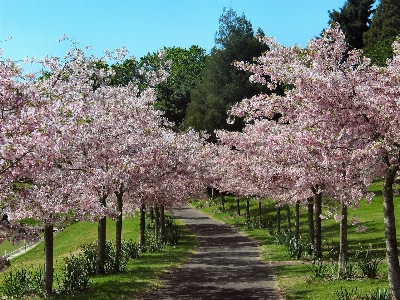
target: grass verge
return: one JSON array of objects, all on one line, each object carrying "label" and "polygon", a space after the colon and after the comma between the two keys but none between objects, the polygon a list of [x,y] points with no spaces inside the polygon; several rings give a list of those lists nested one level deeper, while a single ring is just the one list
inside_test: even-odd
[{"label": "grass verge", "polygon": [[[66,296],[56,295],[51,298],[60,300],[75,299],[85,300],[92,299],[106,300],[121,299],[139,299],[144,295],[149,292],[160,284],[160,277],[166,272],[172,268],[176,267],[187,261],[195,249],[197,245],[196,237],[190,233],[186,227],[179,221],[175,220],[176,224],[179,224],[182,234],[180,241],[175,247],[167,247],[160,252],[146,253],[141,253],[138,259],[131,259],[128,264],[126,272],[118,274],[92,277],[89,291]],[[54,246],[54,260],[55,274],[60,273],[64,265],[63,259],[71,254],[77,253],[82,245],[96,241],[97,237],[97,223],[78,222],[67,227],[62,231],[55,235]],[[43,243],[40,243],[34,248],[26,253],[12,260],[12,269],[18,269],[23,267],[35,269],[43,267],[44,259],[44,252]],[[131,239],[137,241],[139,224],[138,223],[138,218],[126,218],[123,223],[123,238],[127,240]],[[115,222],[111,220],[107,220],[107,236],[110,241],[115,234]],[[4,272],[0,276],[1,283],[4,278]],[[53,286],[57,288],[56,279]]]}]

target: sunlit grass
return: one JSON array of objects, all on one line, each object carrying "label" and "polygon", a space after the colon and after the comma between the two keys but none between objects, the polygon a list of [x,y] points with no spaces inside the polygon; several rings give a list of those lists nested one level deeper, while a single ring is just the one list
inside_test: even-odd
[{"label": "sunlit grass", "polygon": [[[181,227],[182,237],[177,246],[173,247],[167,247],[162,252],[148,253],[141,253],[139,258],[130,260],[125,273],[103,276],[95,276],[91,278],[91,285],[89,292],[65,296],[54,296],[53,299],[105,299],[109,300],[116,299],[138,299],[147,292],[160,284],[160,276],[172,268],[184,263],[194,251],[197,243],[196,238],[185,228],[181,222],[175,221]],[[75,254],[80,251],[80,247],[84,244],[95,242],[97,239],[97,223],[87,222],[77,222],[67,227],[55,235],[54,242],[54,264],[55,274],[60,273],[64,265],[63,259],[71,254]],[[44,248],[42,242],[33,249],[19,256],[12,260],[12,268],[17,269],[24,267],[36,269],[44,266]],[[137,241],[139,230],[139,218],[126,218],[123,222],[123,230],[122,235],[125,240]],[[107,240],[115,240],[115,222],[111,220],[107,220]],[[2,282],[4,278],[4,273],[0,273],[0,281]],[[53,286],[57,288],[56,279]]]}]

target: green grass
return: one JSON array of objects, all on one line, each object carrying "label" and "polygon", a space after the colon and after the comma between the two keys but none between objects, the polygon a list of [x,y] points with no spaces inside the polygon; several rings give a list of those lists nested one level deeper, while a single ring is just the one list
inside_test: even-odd
[{"label": "green grass", "polygon": [[[90,299],[138,299],[144,294],[160,284],[160,276],[173,267],[176,267],[188,260],[195,249],[197,244],[196,237],[191,234],[180,222],[174,221],[181,226],[182,233],[183,233],[178,245],[174,247],[168,247],[161,252],[149,253],[141,253],[139,258],[130,260],[128,264],[126,272],[119,274],[103,276],[95,276],[91,278],[91,286],[88,292],[74,295],[62,296],[59,295],[52,298],[57,299],[79,299],[83,300]],[[83,222],[78,222],[67,227],[55,235],[54,244],[54,265],[55,273],[60,273],[64,265],[63,258],[68,256],[72,253],[78,253],[81,245],[93,242],[97,240],[97,223]],[[39,243],[35,248],[20,256],[12,260],[12,268],[17,269],[24,267],[36,269],[43,266],[44,262],[44,252],[43,243]],[[123,239],[137,241],[139,224],[139,218],[126,218],[123,222]],[[115,240],[115,222],[111,220],[107,220],[107,240]],[[4,280],[4,272],[0,276],[0,281]]]},{"label": "green grass", "polygon": [[[278,279],[278,284],[284,295],[285,299],[314,299],[327,300],[338,299],[335,292],[342,287],[348,290],[357,288],[357,293],[364,296],[371,290],[379,288],[388,288],[387,273],[387,266],[383,262],[377,279],[367,279],[358,277],[347,280],[333,278],[329,279],[316,279],[306,265],[307,264],[311,267],[309,259],[303,257],[301,261],[293,262],[288,256],[285,246],[276,245],[273,237],[266,228],[249,228],[245,223],[245,200],[241,201],[241,217],[236,215],[236,202],[233,197],[226,197],[225,209],[223,213],[220,198],[197,201],[193,201],[192,205],[200,209],[214,218],[234,226],[247,235],[257,241],[260,246],[263,260],[272,263],[276,275]],[[348,235],[350,256],[354,258],[356,251],[370,247],[373,249],[373,254],[385,260],[385,246],[382,199],[380,191],[382,183],[378,182],[371,185],[370,190],[377,193],[371,205],[362,200],[358,209],[349,209],[349,220],[354,213],[358,216],[359,224],[365,225],[367,229],[365,233],[356,233],[356,226],[349,225]],[[323,254],[327,258],[329,249],[339,244],[339,224],[332,219],[322,220]],[[276,224],[276,213],[274,201],[262,200],[262,216],[263,222],[270,222],[274,231]],[[301,211],[300,228],[301,238],[308,242],[308,232],[307,211],[305,206]],[[250,208],[252,222],[258,218],[258,201],[252,200]],[[286,229],[286,209],[281,210],[281,230]],[[400,221],[400,207],[399,203],[400,197],[395,197],[396,218]],[[292,230],[294,230],[294,213],[292,209]],[[336,266],[336,261],[332,261],[332,265]],[[400,227],[398,222],[398,232],[400,232]]]}]

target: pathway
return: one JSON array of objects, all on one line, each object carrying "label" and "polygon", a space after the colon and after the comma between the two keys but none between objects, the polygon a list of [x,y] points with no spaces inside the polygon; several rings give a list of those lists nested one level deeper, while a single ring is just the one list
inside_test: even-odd
[{"label": "pathway", "polygon": [[188,262],[179,268],[173,270],[163,278],[162,286],[145,297],[144,300],[153,300],[206,299],[271,299],[275,300],[279,298],[275,285],[275,281],[269,265],[261,261],[256,243],[252,240],[239,233],[233,228],[213,219],[190,207],[185,207],[180,210],[173,211],[175,217],[183,221],[198,238],[199,244],[197,251]]}]

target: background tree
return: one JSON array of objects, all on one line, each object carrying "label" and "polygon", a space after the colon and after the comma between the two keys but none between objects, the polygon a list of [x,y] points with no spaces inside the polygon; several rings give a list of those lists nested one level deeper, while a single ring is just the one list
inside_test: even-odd
[{"label": "background tree", "polygon": [[365,46],[364,51],[367,57],[371,58],[373,64],[382,66],[386,64],[387,58],[393,57],[392,44],[396,38],[400,33],[400,2],[396,0],[381,0],[372,19],[371,27],[363,36]]},{"label": "background tree", "polygon": [[[244,15],[238,16],[232,8],[228,10],[224,9],[219,21],[219,29],[215,36],[215,45],[206,60],[202,80],[191,92],[191,100],[189,104],[184,122],[185,127],[192,127],[198,130],[206,130],[211,136],[211,140],[215,140],[214,129],[240,130],[243,126],[241,122],[236,122],[232,124],[227,124],[227,110],[235,103],[259,93],[262,91],[266,92],[267,88],[258,86],[248,81],[248,73],[236,69],[233,65],[234,61],[241,60],[251,61],[255,57],[259,56],[262,52],[267,51],[268,47],[259,42],[255,36],[251,24]],[[259,29],[257,34],[263,35],[263,31]]]},{"label": "background tree", "polygon": [[371,22],[371,14],[375,11],[371,8],[376,0],[347,0],[344,5],[340,9],[340,11],[333,10],[328,12],[330,19],[328,23],[336,22],[340,24],[341,29],[344,33],[346,37],[345,41],[351,49],[362,49],[364,46],[363,38],[363,34],[369,30]]},{"label": "background tree", "polygon": [[[169,75],[167,81],[160,83],[156,86],[156,91],[157,99],[155,103],[155,108],[164,112],[164,115],[169,121],[174,122],[177,128],[180,126],[186,113],[186,109],[190,101],[190,90],[200,81],[201,73],[204,68],[206,59],[205,50],[196,45],[193,45],[188,49],[177,47],[164,47],[164,55],[162,59]],[[141,65],[156,66],[160,64],[160,59],[157,52],[152,54],[148,54],[141,59]]]}]

